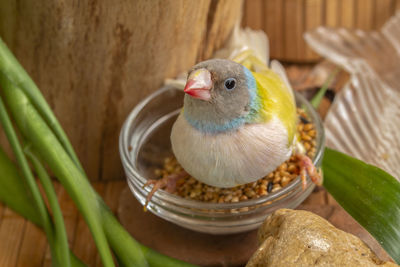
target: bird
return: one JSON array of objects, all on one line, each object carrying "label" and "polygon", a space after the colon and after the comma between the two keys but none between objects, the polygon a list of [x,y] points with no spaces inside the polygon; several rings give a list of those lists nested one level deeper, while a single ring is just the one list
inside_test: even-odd
[{"label": "bird", "polygon": [[147,198],[148,202],[156,190],[167,187],[167,191],[173,191],[176,180],[189,175],[208,185],[224,188],[228,188],[256,181],[270,173],[293,155],[299,160],[301,181],[305,189],[307,173],[315,184],[322,184],[322,179],[320,173],[313,164],[311,159],[304,153],[296,128],[298,118],[293,90],[290,85],[283,68],[278,61],[272,61],[270,68],[262,63],[249,50],[238,54],[234,60],[224,59],[211,59],[198,63],[189,70],[186,84],[184,88],[185,95],[183,107],[172,128],[170,138],[173,153],[184,170],[180,173],[165,177],[159,180],[150,180],[145,186],[153,184],[153,188]]}]

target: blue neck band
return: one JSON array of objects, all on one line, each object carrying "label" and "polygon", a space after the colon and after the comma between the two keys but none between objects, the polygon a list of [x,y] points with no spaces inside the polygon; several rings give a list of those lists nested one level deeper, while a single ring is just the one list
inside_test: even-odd
[{"label": "blue neck band", "polygon": [[221,124],[217,124],[212,122],[204,122],[191,118],[184,109],[184,116],[188,123],[195,128],[200,131],[206,133],[214,134],[224,132],[235,130],[246,123],[252,122],[257,114],[260,104],[259,106],[260,101],[257,95],[257,87],[255,79],[251,72],[247,68],[243,66],[243,68],[246,79],[247,86],[249,90],[250,104],[250,112],[245,116],[232,119],[231,120]]}]

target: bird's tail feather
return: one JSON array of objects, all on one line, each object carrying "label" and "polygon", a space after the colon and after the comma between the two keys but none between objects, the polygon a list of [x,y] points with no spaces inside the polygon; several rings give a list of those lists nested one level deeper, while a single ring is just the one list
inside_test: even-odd
[{"label": "bird's tail feather", "polygon": [[291,86],[285,70],[281,63],[280,62],[276,60],[272,60],[270,66],[273,71],[277,74],[279,75],[286,85],[287,88],[292,96],[293,98],[294,96],[293,89]]},{"label": "bird's tail feather", "polygon": [[260,72],[268,70],[268,65],[276,73],[280,76],[287,86],[292,96],[293,94],[293,90],[290,84],[284,67],[276,60],[269,62],[269,41],[266,33],[260,30],[253,30],[249,28],[241,28],[239,23],[237,23],[234,28],[231,36],[225,47],[215,53],[214,57],[221,58],[227,58],[237,62],[243,65],[249,69],[256,72]]},{"label": "bird's tail feather", "polygon": [[232,34],[229,40],[226,44],[224,48],[219,50],[215,52],[214,57],[217,58],[227,58],[233,60],[237,57],[243,57],[243,54],[249,54],[249,52],[256,58],[265,65],[268,66],[269,62],[269,41],[267,35],[261,30],[253,30],[249,28],[240,28],[240,21],[238,21],[233,29]]}]

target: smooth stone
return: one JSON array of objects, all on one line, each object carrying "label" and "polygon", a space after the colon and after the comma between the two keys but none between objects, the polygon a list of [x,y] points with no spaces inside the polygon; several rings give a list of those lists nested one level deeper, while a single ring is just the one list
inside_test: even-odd
[{"label": "smooth stone", "polygon": [[258,234],[258,238],[260,246],[245,267],[255,267],[286,266],[284,267],[299,266],[361,266],[365,267],[372,266],[392,267],[399,265],[389,262],[383,263],[366,244],[357,237],[351,234],[342,231],[336,228],[326,220],[319,216],[311,212],[299,210],[280,209],[269,216],[260,228]]}]

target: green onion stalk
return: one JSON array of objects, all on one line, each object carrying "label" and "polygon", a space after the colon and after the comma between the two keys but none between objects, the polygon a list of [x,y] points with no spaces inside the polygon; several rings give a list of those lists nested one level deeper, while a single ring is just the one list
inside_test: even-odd
[{"label": "green onion stalk", "polygon": [[[74,201],[90,229],[102,260],[104,266],[114,266],[111,250],[115,253],[116,259],[121,266],[190,266],[189,264],[167,257],[142,246],[130,236],[117,220],[101,198],[91,186],[67,138],[48,105],[45,101],[39,90],[0,38],[0,84],[2,88],[1,94],[7,106],[20,133],[29,144],[27,152],[42,182],[48,184],[47,177],[45,170],[35,155],[30,151],[29,147],[46,163]],[[40,217],[49,217],[48,212],[41,206],[39,198],[32,185],[33,177],[25,160],[20,160],[24,157],[14,131],[15,136],[10,141],[18,160],[23,176],[29,178],[29,188],[37,207],[41,207]],[[32,216],[33,212],[26,208],[16,207],[17,211],[23,212],[24,216],[43,227],[47,233],[49,218],[45,219]],[[58,211],[56,205],[51,205],[54,215],[54,219],[59,223]],[[2,124],[6,133],[13,131],[12,126],[9,122]],[[56,201],[49,187],[46,191],[50,202]],[[53,229],[59,233],[59,239],[64,240],[63,231],[58,226]],[[17,206],[22,203],[9,203],[14,201],[8,198],[5,203],[13,207]],[[22,184],[18,183],[14,190],[27,189]],[[5,107],[1,105],[1,114],[7,115]],[[65,248],[63,248],[63,260],[68,264],[65,255]],[[4,160],[4,152],[0,158]],[[49,242],[52,235],[48,234]],[[9,171],[15,175],[16,171]],[[8,177],[0,177],[4,180]],[[33,208],[31,204],[27,207]]]},{"label": "green onion stalk", "polygon": [[27,156],[32,164],[35,171],[45,192],[45,194],[49,202],[50,207],[52,211],[54,223],[54,242],[55,252],[57,256],[52,258],[56,258],[56,262],[57,266],[71,266],[70,257],[67,234],[65,226],[61,209],[58,202],[57,196],[50,178],[41,162],[40,161],[33,151],[32,152],[28,145],[24,150]]},{"label": "green onion stalk", "polygon": [[92,233],[100,255],[105,266],[115,266],[101,222],[101,216],[97,201],[97,195],[80,169],[75,164],[60,144],[58,140],[33,106],[22,90],[17,87],[2,73],[0,75],[0,82],[3,88],[2,92],[15,121],[22,135],[31,143],[33,148],[36,150],[49,166],[76,204],[83,215]]},{"label": "green onion stalk", "polygon": [[[58,266],[70,266],[70,261],[69,257],[68,244],[66,237],[64,224],[59,225],[59,218],[57,217],[57,224],[53,226],[48,212],[40,192],[23,151],[18,139],[17,135],[13,127],[3,102],[0,97],[0,121],[4,128],[7,137],[10,143],[27,184],[30,189],[35,206],[37,209],[45,232],[50,244],[52,244],[51,249],[52,254],[55,261]],[[42,170],[38,165],[38,161],[34,158],[33,154],[29,154],[32,156],[33,164],[40,169],[37,169],[40,175],[40,179],[44,187],[46,194],[50,200],[53,195],[54,188],[52,186],[51,181],[48,185],[47,177],[43,176]],[[58,206],[58,201],[57,204],[53,204],[52,207]],[[57,209],[55,210],[55,211],[58,216]],[[60,232],[60,227],[63,228]]]},{"label": "green onion stalk", "polygon": [[[39,215],[30,190],[17,167],[14,164],[0,147],[0,201],[39,227],[43,228],[43,222]],[[69,250],[69,261],[71,266],[78,267],[87,266],[82,262]],[[54,247],[57,246],[49,239],[54,265],[58,263],[62,267],[61,257],[56,253]]]},{"label": "green onion stalk", "polygon": [[[0,168],[2,171],[0,174],[0,201],[2,202],[15,211],[38,226],[43,227],[39,218],[28,187],[26,186],[21,174],[17,167],[8,157],[4,151],[0,148]],[[144,246],[140,245],[141,252],[146,259],[149,266],[170,267],[187,267],[194,266],[175,259],[170,258]],[[120,249],[118,253],[121,258],[125,256],[120,253],[129,253],[129,251],[133,249],[128,239],[132,239],[130,236],[110,212],[105,218],[105,226],[112,226],[109,230],[109,234],[116,234],[115,242],[120,242],[122,246],[127,246],[126,250]],[[70,256],[71,266],[77,267],[86,266],[70,250]],[[122,262],[127,263],[127,260],[119,260],[121,266],[133,266],[123,264]],[[113,249],[115,245],[110,244]]]}]

